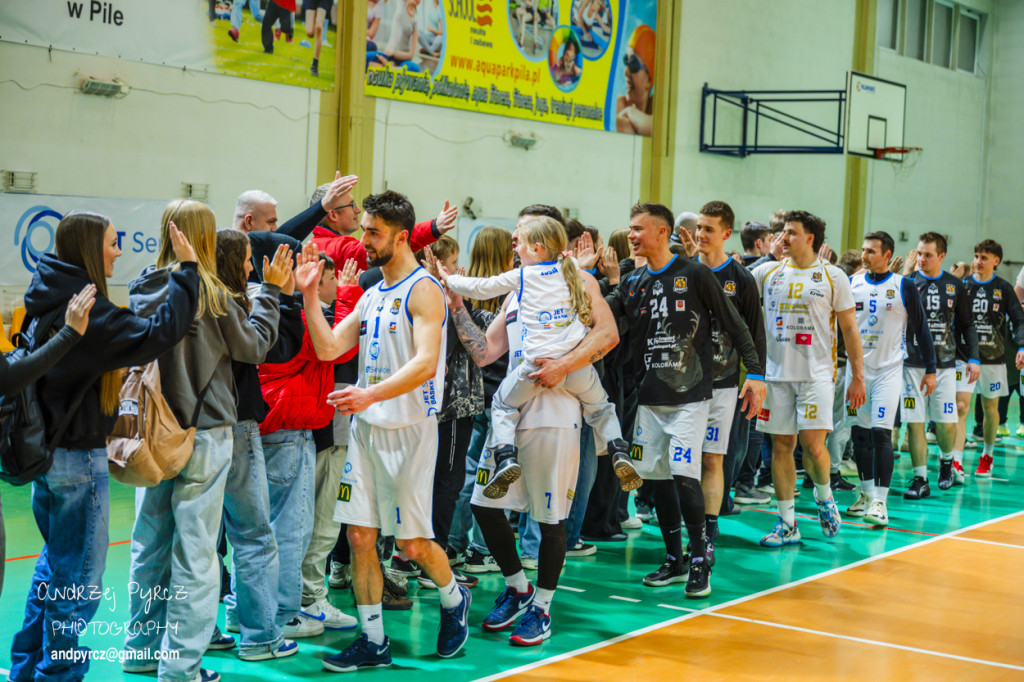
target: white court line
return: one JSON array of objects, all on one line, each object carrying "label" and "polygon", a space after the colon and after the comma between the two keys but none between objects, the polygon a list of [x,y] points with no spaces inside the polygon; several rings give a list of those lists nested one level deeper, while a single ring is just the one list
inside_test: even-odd
[{"label": "white court line", "polygon": [[474,682],[489,682],[538,668],[542,666],[571,658],[675,624],[768,595],[836,574],[920,547],[995,523],[1024,515],[1024,510],[985,521],[929,538],[842,566],[726,602],[652,625],[565,653],[543,659],[508,670],[475,680]]},{"label": "white court line", "polygon": [[661,603],[657,605],[658,607],[686,612],[693,613],[698,610],[674,605]]},{"label": "white court line", "polygon": [[708,613],[713,617],[738,621],[832,638],[879,646],[963,661],[997,667],[1024,671],[1024,667],[992,661],[962,656],[875,640],[867,639],[778,623],[719,613]]},{"label": "white court line", "polygon": [[978,482],[990,481],[1009,482],[1009,479],[994,477],[976,477],[975,481]]},{"label": "white court line", "polygon": [[1017,545],[1008,543],[1004,543],[980,539],[963,537],[953,537],[952,539],[986,544],[1019,549],[1024,549],[1024,545]]},{"label": "white court line", "polygon": [[585,590],[577,588],[561,585],[557,585],[556,588],[568,591],[577,593],[581,593],[585,592]]},{"label": "white court line", "polygon": [[619,600],[632,603],[640,603],[641,600],[637,599],[631,598],[615,595],[610,595],[609,598],[612,599]]}]

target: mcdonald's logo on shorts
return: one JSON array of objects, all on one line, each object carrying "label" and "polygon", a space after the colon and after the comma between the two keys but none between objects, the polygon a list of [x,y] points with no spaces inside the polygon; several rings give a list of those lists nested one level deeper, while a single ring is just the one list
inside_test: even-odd
[{"label": "mcdonald's logo on shorts", "polygon": [[490,471],[487,469],[479,468],[477,472],[476,478],[476,482],[478,485],[485,486],[488,484],[490,476]]},{"label": "mcdonald's logo on shorts", "polygon": [[339,490],[337,498],[339,502],[347,502],[351,501],[351,497],[352,489],[350,484],[344,483],[340,483]]},{"label": "mcdonald's logo on shorts", "polygon": [[635,444],[631,447],[630,452],[630,458],[637,461],[641,461],[643,456],[643,446]]}]

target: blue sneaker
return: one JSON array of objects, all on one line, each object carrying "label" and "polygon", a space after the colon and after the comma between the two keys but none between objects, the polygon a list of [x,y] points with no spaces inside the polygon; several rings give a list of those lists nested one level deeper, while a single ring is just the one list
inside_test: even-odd
[{"label": "blue sneaker", "polygon": [[372,644],[364,633],[359,638],[342,651],[332,656],[326,657],[322,660],[322,669],[333,672],[351,672],[361,668],[385,667],[390,666],[392,662],[389,639],[386,635],[382,645]]},{"label": "blue sneaker", "polygon": [[801,542],[801,536],[796,524],[789,526],[780,515],[773,530],[768,534],[761,538],[760,544],[765,547],[779,547],[791,544],[797,544]]},{"label": "blue sneaker", "polygon": [[817,501],[817,508],[819,520],[823,534],[828,538],[836,537],[841,527],[841,518],[840,513],[833,497],[830,496],[828,500],[824,501]]},{"label": "blue sneaker", "polygon": [[292,640],[286,639],[275,649],[265,648],[261,649],[257,648],[254,650],[240,649],[238,656],[240,660],[250,662],[278,659],[292,656],[298,653],[298,644]]},{"label": "blue sneaker", "polygon": [[534,646],[540,644],[551,635],[550,617],[537,606],[531,604],[520,622],[510,637],[510,644],[517,646]]},{"label": "blue sneaker", "polygon": [[490,631],[500,631],[510,626],[518,618],[525,613],[527,609],[532,603],[535,596],[535,590],[531,584],[529,593],[521,594],[511,587],[507,587],[495,602],[495,606],[485,618],[482,624],[483,629]]},{"label": "blue sneaker", "polygon": [[234,648],[236,645],[236,641],[234,637],[223,634],[216,625],[207,650],[226,650]]},{"label": "blue sneaker", "polygon": [[457,654],[459,650],[463,647],[469,636],[468,615],[471,602],[471,593],[467,587],[459,585],[458,588],[462,596],[462,603],[452,608],[441,608],[440,627],[437,644],[437,654],[443,658],[449,658]]}]

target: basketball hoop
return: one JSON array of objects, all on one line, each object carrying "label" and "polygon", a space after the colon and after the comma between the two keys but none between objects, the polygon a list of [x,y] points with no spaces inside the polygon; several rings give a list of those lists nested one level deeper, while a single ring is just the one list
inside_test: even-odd
[{"label": "basketball hoop", "polygon": [[902,179],[909,176],[918,162],[923,151],[922,147],[882,147],[874,150],[875,158],[892,162],[892,167],[896,177]]}]

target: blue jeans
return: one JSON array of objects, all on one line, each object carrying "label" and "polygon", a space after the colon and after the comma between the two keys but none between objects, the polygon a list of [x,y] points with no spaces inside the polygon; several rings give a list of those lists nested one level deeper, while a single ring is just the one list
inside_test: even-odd
[{"label": "blue jeans", "polygon": [[571,549],[578,543],[584,518],[590,495],[597,473],[596,449],[593,430],[589,424],[582,423],[580,434],[580,463],[574,499],[566,525],[567,548]]},{"label": "blue jeans", "polygon": [[12,643],[10,679],[19,681],[36,679],[55,680],[81,680],[89,669],[88,661],[53,660],[53,651],[78,651],[78,636],[97,611],[108,546],[109,504],[109,477],[105,449],[75,450],[56,448],[50,471],[34,480],[32,496],[33,513],[45,544],[37,561],[26,605],[22,629],[15,635]]},{"label": "blue jeans", "polygon": [[193,455],[178,476],[151,488],[139,488],[136,494],[136,520],[132,532],[131,565],[129,587],[130,630],[124,648],[143,652],[176,651],[180,658],[159,660],[159,680],[188,682],[198,674],[202,657],[210,642],[216,622],[220,588],[220,569],[216,554],[224,504],[224,494],[233,448],[232,428],[227,426],[196,430]]},{"label": "blue jeans", "polygon": [[226,482],[224,505],[225,533],[233,549],[231,594],[224,597],[225,607],[237,611],[241,635],[240,649],[254,652],[260,649],[274,650],[283,643],[284,638],[276,621],[279,572],[278,547],[270,521],[270,502],[264,453],[257,422],[247,419],[233,427],[233,456]]},{"label": "blue jeans", "polygon": [[230,24],[233,28],[240,29],[242,22],[242,12],[247,1],[254,20],[258,23],[262,23],[264,14],[261,9],[259,0],[236,0],[232,3],[230,19]]},{"label": "blue jeans", "polygon": [[474,417],[473,430],[466,455],[465,482],[457,501],[449,536],[448,545],[459,552],[471,548],[484,555],[491,554],[483,539],[482,533],[470,508],[470,503],[476,480],[476,476],[479,459],[484,447],[488,433],[490,421],[489,409]]},{"label": "blue jeans", "polygon": [[277,595],[277,625],[284,625],[297,617],[301,604],[303,585],[302,564],[312,536],[315,494],[315,446],[310,429],[283,429],[262,436],[269,490],[270,510],[270,522],[277,542],[280,567]]}]

